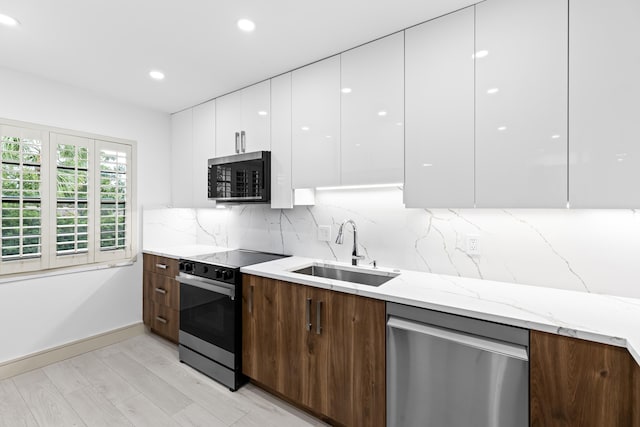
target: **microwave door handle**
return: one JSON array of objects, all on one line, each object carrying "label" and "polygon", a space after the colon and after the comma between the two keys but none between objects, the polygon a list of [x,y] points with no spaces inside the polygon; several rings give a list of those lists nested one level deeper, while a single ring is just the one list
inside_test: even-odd
[{"label": "microwave door handle", "polygon": [[240,152],[239,144],[240,134],[237,132],[235,132],[235,152],[238,153]]},{"label": "microwave door handle", "polygon": [[244,153],[246,149],[246,135],[245,131],[241,131],[240,136],[241,134],[241,151]]}]

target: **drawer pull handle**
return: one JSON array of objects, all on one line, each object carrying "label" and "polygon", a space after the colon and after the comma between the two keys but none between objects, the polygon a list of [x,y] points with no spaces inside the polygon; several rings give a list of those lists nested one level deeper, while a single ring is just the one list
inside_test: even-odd
[{"label": "drawer pull handle", "polygon": [[161,264],[157,263],[156,265],[155,263],[156,268],[157,268],[165,270],[167,269],[167,265],[165,264]]},{"label": "drawer pull handle", "polygon": [[168,293],[167,292],[165,289],[155,287],[155,292],[159,293],[164,295]]},{"label": "drawer pull handle", "polygon": [[251,315],[253,312],[253,305],[254,291],[254,287],[252,284],[250,287],[249,302],[249,306],[248,310]]},{"label": "drawer pull handle", "polygon": [[168,322],[167,320],[159,316],[155,316],[157,317],[155,319],[160,322],[164,324],[167,324]]}]

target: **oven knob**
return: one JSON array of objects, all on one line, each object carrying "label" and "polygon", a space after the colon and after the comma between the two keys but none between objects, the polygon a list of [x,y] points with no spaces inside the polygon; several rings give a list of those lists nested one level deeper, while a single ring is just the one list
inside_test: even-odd
[{"label": "oven knob", "polygon": [[194,266],[192,262],[188,262],[184,263],[184,271],[188,273],[194,272],[193,271]]},{"label": "oven knob", "polygon": [[223,279],[226,280],[231,279],[233,276],[233,272],[229,270],[224,270],[223,273]]},{"label": "oven knob", "polygon": [[215,278],[217,279],[221,279],[223,276],[223,270],[219,269],[215,269]]},{"label": "oven knob", "polygon": [[208,273],[208,266],[203,266],[203,273],[206,274]]}]

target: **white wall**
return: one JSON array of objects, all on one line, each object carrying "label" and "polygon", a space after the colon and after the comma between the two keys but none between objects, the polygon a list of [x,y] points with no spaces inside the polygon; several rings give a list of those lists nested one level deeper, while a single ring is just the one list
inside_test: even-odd
[{"label": "white wall", "polygon": [[[331,225],[334,240],[340,223],[347,218],[355,219],[358,227],[360,250],[367,258],[366,263],[375,258],[379,265],[420,271],[603,294],[640,298],[640,261],[640,213],[634,210],[494,209],[404,209],[401,190],[395,189],[323,191],[316,193],[316,206],[274,211],[267,206],[237,206],[223,210],[211,209],[189,210],[165,209],[146,213],[151,222],[143,224],[145,235],[170,237],[184,230],[197,233],[193,243],[261,250],[331,260],[350,262],[352,232],[349,226],[343,245],[317,241],[317,225]],[[480,239],[480,256],[472,256],[466,252],[467,235],[478,235]],[[162,243],[149,241],[165,248],[171,243],[167,240]]]},{"label": "white wall", "polygon": [[[15,358],[138,322],[142,321],[142,256],[133,266],[0,284],[0,349],[0,363]],[[0,117],[87,132],[137,141],[138,206],[167,205],[170,199],[169,154],[170,150],[170,115],[124,104],[81,89],[48,81],[37,77],[0,68]]]}]

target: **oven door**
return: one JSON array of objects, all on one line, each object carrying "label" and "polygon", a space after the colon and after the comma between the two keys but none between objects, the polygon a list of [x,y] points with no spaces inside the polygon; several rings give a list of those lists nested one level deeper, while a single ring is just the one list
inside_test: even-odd
[{"label": "oven door", "polygon": [[237,363],[236,350],[239,344],[235,333],[241,332],[236,330],[238,317],[240,313],[235,296],[236,286],[234,285],[182,273],[176,278],[180,283],[180,322],[179,343],[215,361],[233,369]]}]

